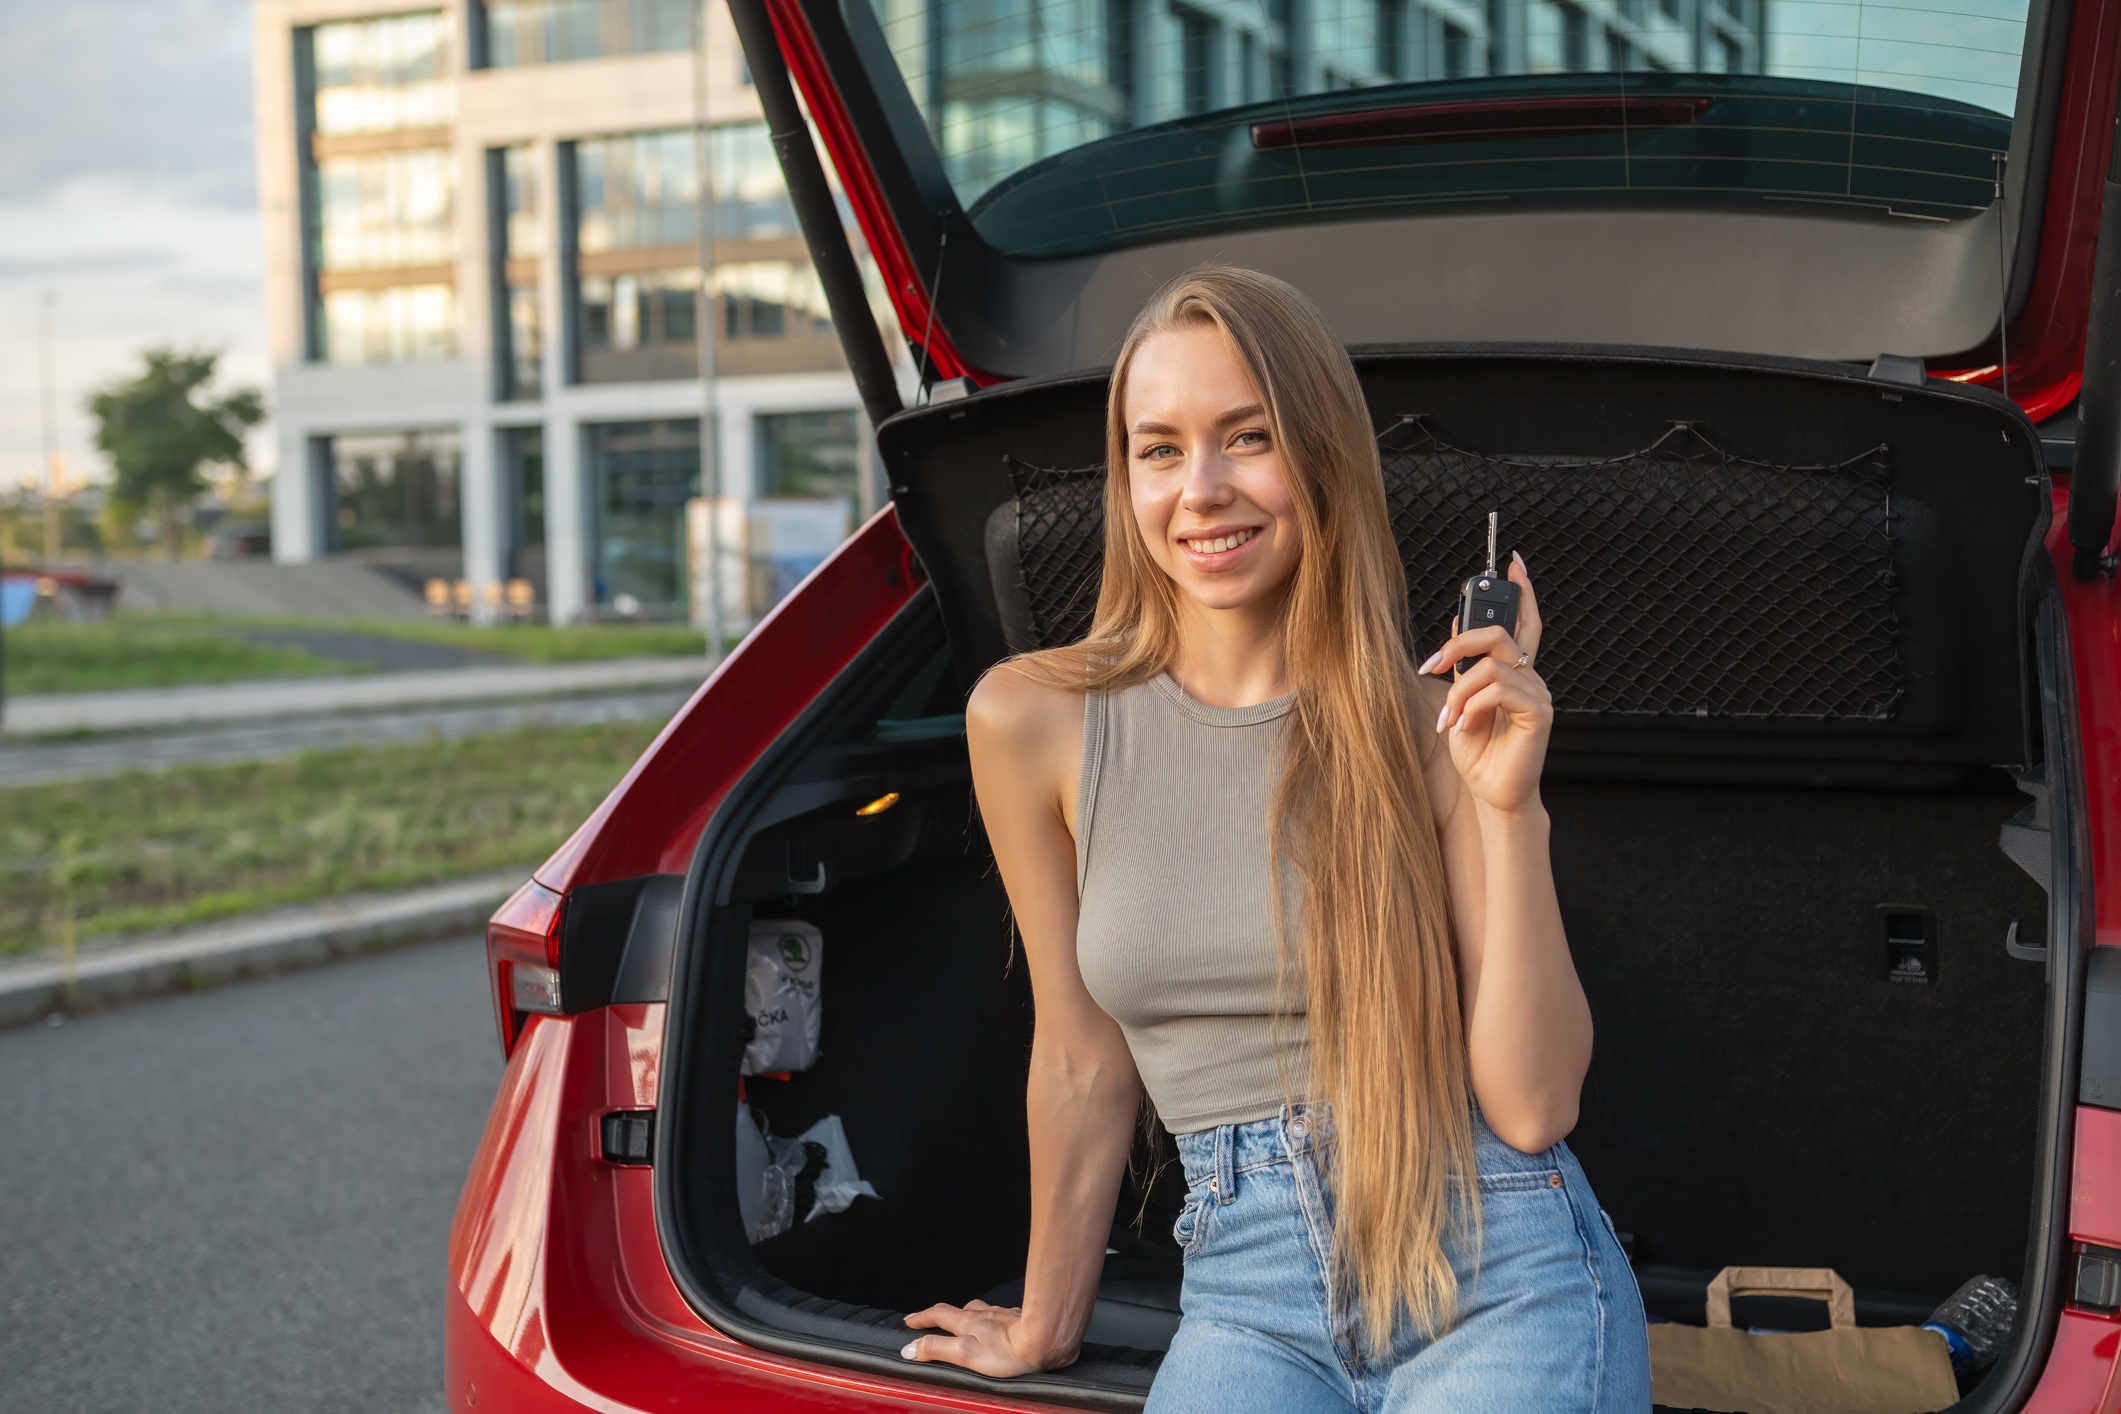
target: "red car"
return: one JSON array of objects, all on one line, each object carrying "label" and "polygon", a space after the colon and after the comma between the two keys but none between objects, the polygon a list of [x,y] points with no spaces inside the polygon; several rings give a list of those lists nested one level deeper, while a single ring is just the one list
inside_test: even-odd
[{"label": "red car", "polygon": [[[972,804],[960,713],[968,684],[1007,652],[1068,641],[1088,621],[1100,560],[1103,366],[1140,301],[1165,277],[1211,256],[1275,271],[1307,290],[1348,340],[1370,398],[1419,631],[1434,640],[1494,510],[1540,586],[1558,716],[1546,786],[1557,880],[1599,1039],[1573,1146],[1621,1233],[1653,1318],[1701,1321],[1706,1281],[1725,1264],[1833,1266],[1853,1285],[1861,1323],[1911,1324],[1976,1273],[2018,1283],[2017,1321],[1956,1409],[2081,1414],[2121,1408],[2121,642],[2111,541],[2121,452],[2121,0],[2044,0],[2029,13],[1943,13],[1839,51],[1769,0],[1643,0],[1593,24],[1575,4],[1377,5],[1360,24],[1278,0],[1243,22],[1221,7],[731,0],[790,187],[878,435],[893,499],[729,657],[587,823],[492,920],[487,951],[506,1071],[453,1227],[446,1323],[450,1407],[512,1410],[1136,1408],[1177,1318],[1172,1171],[1130,1176],[1088,1345],[1070,1368],[1008,1383],[899,1359],[903,1312],[938,1300],[1009,1299],[1026,1251],[1028,987]],[[745,1077],[751,925],[791,919],[821,941],[815,1064]],[[790,1137],[833,1115],[874,1194],[760,1236],[756,1121]],[[842,198],[859,225],[928,391],[904,409],[840,217]],[[1793,1301],[1740,1323],[1794,1329],[1822,1317]],[[797,95],[839,180],[828,186]]]}]

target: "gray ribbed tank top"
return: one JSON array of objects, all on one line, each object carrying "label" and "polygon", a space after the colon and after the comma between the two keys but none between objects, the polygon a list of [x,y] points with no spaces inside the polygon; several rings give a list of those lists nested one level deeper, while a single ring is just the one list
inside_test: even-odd
[{"label": "gray ribbed tank top", "polygon": [[[1278,768],[1277,745],[1294,695],[1243,708],[1216,708],[1190,699],[1167,674],[1135,687],[1086,697],[1076,836],[1080,909],[1076,944],[1080,973],[1093,999],[1121,1025],[1146,1088],[1166,1126],[1175,1134],[1274,1116],[1285,1099],[1273,1028],[1278,944],[1270,915],[1268,806]],[[1291,931],[1295,958],[1287,988],[1291,1014],[1278,1027],[1295,1098],[1304,1098],[1308,1038],[1298,937]],[[1283,869],[1283,890],[1293,930],[1302,893],[1294,869]]]}]

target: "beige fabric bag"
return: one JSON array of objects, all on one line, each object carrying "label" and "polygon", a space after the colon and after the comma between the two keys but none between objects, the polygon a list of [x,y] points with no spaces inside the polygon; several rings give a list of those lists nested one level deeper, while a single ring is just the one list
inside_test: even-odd
[{"label": "beige fabric bag", "polygon": [[[1649,1327],[1654,1401],[1662,1406],[1753,1414],[1924,1414],[1945,1408],[1959,1399],[1946,1342],[1937,1333],[1916,1327],[1857,1328],[1851,1287],[1829,1268],[1726,1267],[1708,1287],[1707,1328],[1658,1323]],[[1828,1302],[1831,1330],[1757,1336],[1731,1327],[1730,1302],[1733,1295],[1811,1296]]]}]

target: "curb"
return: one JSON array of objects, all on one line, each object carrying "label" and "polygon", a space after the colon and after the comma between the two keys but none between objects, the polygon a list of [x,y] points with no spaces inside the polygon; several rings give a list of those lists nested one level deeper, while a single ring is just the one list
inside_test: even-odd
[{"label": "curb", "polygon": [[521,884],[528,873],[507,873],[395,894],[357,896],[331,903],[233,919],[194,929],[93,945],[77,951],[73,995],[68,999],[65,963],[52,953],[0,964],[0,1027],[17,1026],[51,1014],[93,1011],[164,993],[192,990],[246,977],[313,965],[393,946],[481,931],[492,910]]}]

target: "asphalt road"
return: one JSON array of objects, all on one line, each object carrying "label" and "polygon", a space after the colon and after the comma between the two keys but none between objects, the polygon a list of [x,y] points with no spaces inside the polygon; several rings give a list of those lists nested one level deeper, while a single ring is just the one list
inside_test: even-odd
[{"label": "asphalt road", "polygon": [[464,939],[159,1001],[58,1026],[0,1033],[0,1410],[70,1411],[442,1411],[441,1318],[448,1222],[502,1068],[476,939]]}]

